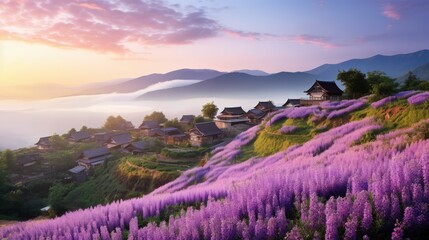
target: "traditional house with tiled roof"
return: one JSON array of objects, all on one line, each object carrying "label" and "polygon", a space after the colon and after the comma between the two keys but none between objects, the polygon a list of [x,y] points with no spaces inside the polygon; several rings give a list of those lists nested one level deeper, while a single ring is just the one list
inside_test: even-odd
[{"label": "traditional house with tiled roof", "polygon": [[89,169],[97,166],[104,163],[104,161],[111,157],[112,157],[112,155],[106,147],[101,147],[101,148],[86,150],[81,153],[78,158],[77,161],[78,164],[85,167],[87,169]]},{"label": "traditional house with tiled roof", "polygon": [[271,112],[276,110],[276,108],[274,104],[273,105],[272,101],[261,101],[253,108],[255,109],[262,110],[260,111],[267,112]]},{"label": "traditional house with tiled roof", "polygon": [[151,136],[154,130],[160,128],[160,124],[156,121],[152,120],[146,120],[148,121],[143,121],[141,125],[139,126],[140,132],[142,136]]},{"label": "traditional house with tiled roof", "polygon": [[255,124],[259,124],[267,114],[267,112],[265,112],[259,109],[254,108],[254,109],[249,110],[246,114],[247,118],[248,118],[250,123]]},{"label": "traditional house with tiled roof", "polygon": [[246,112],[241,108],[243,107],[226,107],[216,118],[214,121],[217,126],[222,129],[226,129],[237,124],[241,124],[246,123],[248,122],[248,118],[246,116]]},{"label": "traditional house with tiled roof", "polygon": [[26,154],[17,156],[16,159],[17,166],[22,167],[28,167],[36,164],[42,159],[40,155],[41,154],[35,153],[31,153],[33,154]]},{"label": "traditional house with tiled roof", "polygon": [[295,107],[299,107],[300,105],[300,99],[288,99],[282,106],[286,108]]},{"label": "traditional house with tiled roof", "polygon": [[166,128],[162,128],[155,130],[154,131],[152,136],[156,137],[160,140],[165,142],[167,144],[178,144],[185,143],[187,139],[187,136],[180,129],[173,127],[168,127]]},{"label": "traditional house with tiled roof", "polygon": [[215,143],[221,141],[224,137],[224,133],[217,126],[214,122],[206,122],[202,123],[196,123],[194,127],[189,132],[190,140],[190,144],[193,146],[201,146]]},{"label": "traditional house with tiled roof", "polygon": [[316,80],[315,82],[308,90],[304,91],[309,97],[309,99],[303,100],[305,99],[301,99],[300,104],[300,106],[302,106],[318,104],[323,101],[340,101],[342,98],[343,91],[336,85],[335,81],[324,81]]},{"label": "traditional house with tiled roof", "polygon": [[51,150],[52,148],[52,144],[51,146],[50,140],[51,136],[46,136],[48,137],[44,137],[40,138],[38,142],[36,143],[35,144],[39,150],[45,151],[47,150]]},{"label": "traditional house with tiled roof", "polygon": [[127,144],[123,147],[123,151],[127,153],[135,154],[144,153],[151,150],[154,147],[155,143],[153,140],[141,140],[143,141],[132,142],[128,144]]},{"label": "traditional house with tiled roof", "polygon": [[179,121],[182,124],[186,125],[190,125],[194,122],[195,116],[196,115],[183,115]]},{"label": "traditional house with tiled roof", "polygon": [[86,131],[77,131],[79,132],[74,132],[69,134],[68,140],[72,142],[81,142],[89,140],[91,138],[90,134]]},{"label": "traditional house with tiled roof", "polygon": [[118,133],[120,134],[113,135],[107,140],[105,144],[106,144],[107,148],[111,149],[114,148],[119,148],[131,142],[132,138],[133,137],[129,134],[131,133]]}]

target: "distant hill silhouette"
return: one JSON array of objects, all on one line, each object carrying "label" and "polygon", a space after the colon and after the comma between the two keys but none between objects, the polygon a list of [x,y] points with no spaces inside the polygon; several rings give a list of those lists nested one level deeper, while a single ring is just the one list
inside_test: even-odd
[{"label": "distant hill silhouette", "polygon": [[81,92],[78,94],[96,94],[118,92],[122,93],[133,92],[138,90],[143,89],[151,85],[162,82],[179,79],[184,80],[204,80],[216,77],[225,73],[214,70],[206,69],[181,69],[177,70],[163,74],[158,73],[147,75],[116,84],[103,87],[93,88],[88,89]]},{"label": "distant hill silhouette", "polygon": [[303,89],[309,88],[314,81],[315,76],[307,73],[301,72],[292,73],[288,72],[282,72],[265,76],[255,76],[244,73],[233,72],[222,75],[212,79],[207,80],[194,84],[182,87],[159,90],[147,93],[141,96],[139,99],[144,100],[162,100],[181,99],[192,98],[215,97],[236,98],[254,96],[261,99],[270,99],[271,96],[279,94],[287,95],[293,93],[302,95]]},{"label": "distant hill silhouette", "polygon": [[[418,67],[411,71],[419,78],[419,79],[429,81],[429,62],[425,64],[422,64],[424,65]],[[397,79],[398,82],[404,82],[408,76],[408,73],[405,74]]]},{"label": "distant hill silhouette", "polygon": [[339,70],[347,70],[351,68],[356,68],[360,70],[365,73],[367,72],[376,70],[384,72],[390,77],[397,78],[402,76],[409,71],[414,69],[424,64],[429,62],[429,50],[423,50],[412,53],[404,54],[399,54],[391,56],[377,55],[369,58],[359,59],[354,59],[343,62],[336,64],[325,64],[306,72],[316,76],[322,80],[331,80],[335,79],[337,74]]}]

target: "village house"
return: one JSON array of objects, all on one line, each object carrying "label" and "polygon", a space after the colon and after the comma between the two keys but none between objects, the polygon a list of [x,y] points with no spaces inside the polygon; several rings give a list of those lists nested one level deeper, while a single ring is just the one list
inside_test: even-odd
[{"label": "village house", "polygon": [[298,107],[300,106],[300,99],[289,99],[281,106],[285,108]]},{"label": "village house", "polygon": [[162,141],[163,141],[167,144],[177,144],[186,143],[187,139],[187,136],[180,129],[173,127],[166,127],[168,128],[163,128],[154,130],[154,132],[152,136],[157,138]]},{"label": "village house", "polygon": [[90,169],[104,163],[105,159],[106,160],[113,156],[112,155],[106,147],[102,147],[100,148],[88,150],[83,151],[79,156],[77,160],[77,163],[87,169]]},{"label": "village house", "polygon": [[107,142],[111,136],[112,136],[118,133],[108,132],[99,132],[101,133],[96,133],[92,135],[91,140],[97,143],[103,144]]},{"label": "village house", "polygon": [[129,134],[131,133],[120,133],[113,135],[107,140],[105,144],[109,149],[118,148],[119,148],[131,142],[132,138],[133,137]]},{"label": "village house", "polygon": [[216,118],[214,121],[218,128],[225,129],[229,128],[235,125],[240,124],[247,123],[249,120],[246,115],[246,112],[241,108],[243,107],[226,107]]},{"label": "village house", "polygon": [[215,143],[221,141],[224,137],[224,133],[217,126],[214,122],[206,122],[202,123],[196,123],[194,127],[189,131],[190,140],[190,144],[193,146],[201,146]]},{"label": "village house", "polygon": [[79,132],[74,132],[69,134],[68,140],[72,142],[82,142],[90,140],[91,136],[90,135],[87,131],[77,131]]},{"label": "village house", "polygon": [[267,112],[271,112],[277,110],[277,109],[273,103],[271,102],[273,101],[261,101],[253,108],[255,109],[262,110],[260,111]]},{"label": "village house", "polygon": [[16,160],[17,166],[23,168],[35,165],[36,164],[42,159],[39,153],[33,153],[31,154],[26,154],[18,156],[17,156]]},{"label": "village house", "polygon": [[301,106],[312,105],[318,104],[323,101],[340,101],[342,98],[343,91],[336,85],[335,81],[322,81],[316,80],[315,82],[308,90],[304,91],[309,97],[309,99],[303,100],[305,99],[301,99],[300,104]]},{"label": "village house", "polygon": [[68,170],[68,171],[73,179],[74,181],[78,182],[82,182],[86,180],[87,178],[87,176],[86,167],[80,165],[73,167],[74,168]]},{"label": "village house", "polygon": [[194,121],[195,117],[195,115],[183,115],[180,120],[179,119],[180,124],[185,125],[192,125]]},{"label": "village house", "polygon": [[38,142],[36,143],[35,144],[39,150],[43,151],[47,151],[52,149],[52,144],[51,146],[50,140],[51,136],[46,136],[48,137],[44,137],[40,138]]},{"label": "village house", "polygon": [[148,121],[143,121],[141,125],[139,126],[140,132],[142,136],[150,136],[152,135],[154,130],[160,128],[160,124],[156,121],[152,120],[146,120]]},{"label": "village house", "polygon": [[257,124],[261,123],[263,119],[266,115],[267,113],[261,110],[254,108],[256,109],[252,109],[247,112],[246,115],[249,120],[249,122],[253,124]]},{"label": "village house", "polygon": [[126,144],[123,148],[123,152],[127,153],[136,154],[144,153],[149,151],[154,147],[155,143],[153,140],[143,140],[141,141],[133,142]]}]

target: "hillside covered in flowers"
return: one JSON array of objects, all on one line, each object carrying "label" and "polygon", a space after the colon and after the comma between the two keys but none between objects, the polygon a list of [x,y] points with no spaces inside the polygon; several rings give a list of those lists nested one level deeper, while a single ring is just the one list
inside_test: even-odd
[{"label": "hillside covered in flowers", "polygon": [[337,102],[325,102],[318,106],[287,108],[273,113],[261,124],[242,133],[226,146],[215,149],[205,165],[188,170],[175,180],[142,197],[69,213],[55,219],[25,222],[1,228],[0,238],[14,239],[247,239],[425,239],[429,234],[429,121],[429,92],[406,91],[369,104],[367,98]]}]

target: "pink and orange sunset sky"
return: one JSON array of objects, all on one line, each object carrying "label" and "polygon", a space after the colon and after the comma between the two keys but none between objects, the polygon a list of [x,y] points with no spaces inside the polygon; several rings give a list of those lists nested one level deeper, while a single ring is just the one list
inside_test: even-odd
[{"label": "pink and orange sunset sky", "polygon": [[208,68],[226,71],[241,69],[257,69],[269,72],[290,71],[305,71],[325,63],[334,63],[354,58],[363,58],[378,54],[390,55],[415,51],[428,48],[429,33],[427,29],[429,2],[424,0],[404,1],[322,1],[280,0],[264,1],[250,0],[192,1],[94,0],[0,0],[0,85],[3,89],[30,88],[37,85],[56,84],[70,86],[127,77],[135,77],[155,72],[166,72],[181,68]]}]

